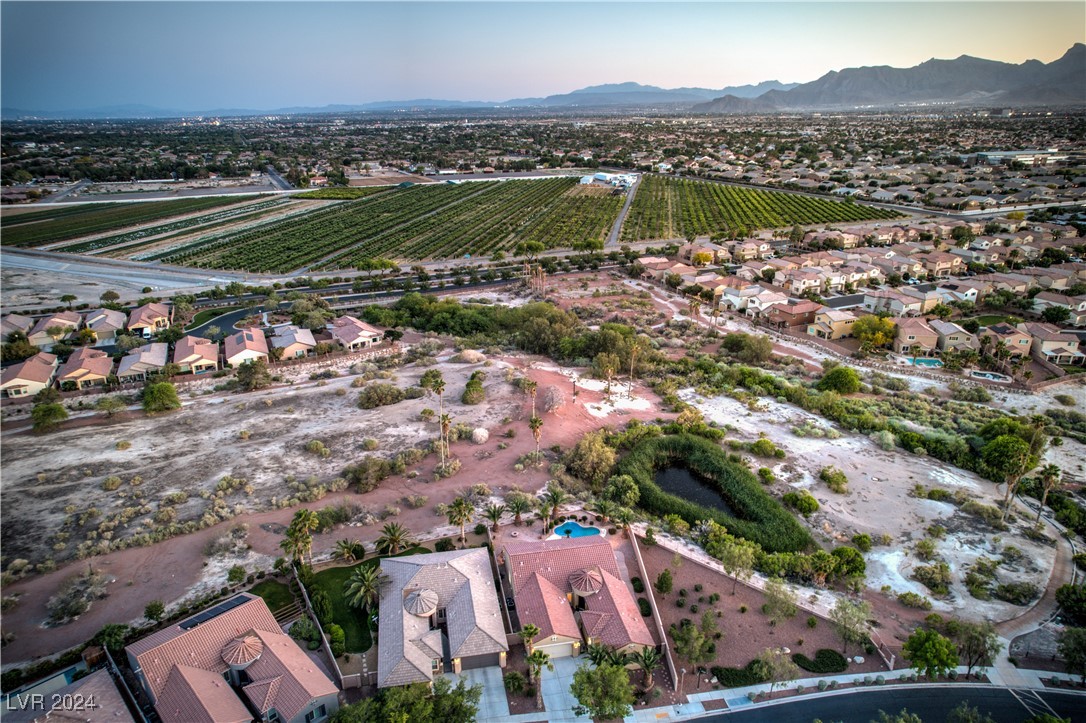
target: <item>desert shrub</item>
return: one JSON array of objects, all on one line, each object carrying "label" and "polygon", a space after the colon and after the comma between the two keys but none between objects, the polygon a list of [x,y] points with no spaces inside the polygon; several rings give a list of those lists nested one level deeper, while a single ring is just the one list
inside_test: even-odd
[{"label": "desert shrub", "polygon": [[936,557],[936,547],[934,542],[929,539],[920,539],[915,546],[915,552],[919,558],[926,561],[930,561]]},{"label": "desert shrub", "polygon": [[962,512],[978,517],[995,529],[1006,529],[1005,523],[1001,522],[1002,513],[997,506],[989,505],[985,505],[975,500],[969,500],[960,506]]},{"label": "desert shrub", "polygon": [[1028,604],[1040,596],[1040,589],[1034,584],[1027,582],[999,583],[991,593],[996,598],[1015,605],[1023,606]]},{"label": "desert shrub", "polygon": [[1058,394],[1053,397],[1055,401],[1064,406],[1075,406],[1076,402],[1075,398],[1068,394]]},{"label": "desert shrub", "polygon": [[452,539],[448,538],[439,539],[435,544],[435,550],[438,552],[443,552],[455,550],[455,544]]},{"label": "desert shrub", "polygon": [[806,490],[800,491],[792,491],[785,494],[782,499],[784,503],[806,517],[815,512],[819,509],[819,504],[815,498]]},{"label": "desert shrub", "polygon": [[843,395],[852,394],[859,391],[861,382],[859,374],[853,368],[842,366],[837,366],[827,372],[815,387],[821,392],[832,391]]},{"label": "desert shrub", "polygon": [[816,652],[814,659],[809,658],[801,653],[792,654],[792,661],[802,669],[812,673],[825,674],[832,674],[844,672],[848,669],[848,660],[841,654],[834,650],[822,648]]},{"label": "desert shrub", "polygon": [[893,433],[888,430],[883,430],[872,433],[869,437],[879,448],[885,451],[893,451],[897,443],[897,439]]},{"label": "desert shrub", "polygon": [[639,594],[643,592],[645,588],[643,582],[639,576],[635,576],[631,578],[631,584],[633,588],[634,592]]},{"label": "desert shrub", "polygon": [[395,404],[404,400],[406,396],[404,391],[392,384],[382,383],[375,383],[367,385],[359,394],[358,401],[359,408],[370,409]]},{"label": "desert shrub", "polygon": [[654,586],[659,593],[664,594],[671,592],[673,585],[672,575],[669,569],[664,569],[658,576]]},{"label": "desert shrub", "polygon": [[766,467],[763,467],[758,469],[757,473],[759,478],[762,483],[768,485],[773,483],[776,479],[775,475],[771,469]]},{"label": "desert shrub", "polygon": [[871,550],[872,544],[872,540],[869,534],[865,533],[860,533],[852,537],[852,541],[858,550],[865,553]]},{"label": "desert shrub", "polygon": [[725,687],[746,687],[760,684],[769,680],[770,673],[765,662],[756,658],[741,668],[732,668],[720,666],[711,667],[710,671],[720,684]]},{"label": "desert shrub", "polygon": [[504,686],[507,692],[514,694],[518,694],[523,693],[527,685],[527,681],[524,675],[517,671],[510,671],[504,674],[503,679]]},{"label": "desert shrub", "polygon": [[955,382],[950,382],[949,387],[951,394],[951,398],[957,401],[981,403],[991,402],[992,397],[987,390],[980,386],[973,386],[965,385]]},{"label": "desert shrub", "polygon": [[412,509],[418,509],[422,507],[427,503],[428,499],[426,496],[420,495],[410,495],[404,498],[404,501],[407,506]]},{"label": "desert shrub", "polygon": [[925,597],[913,592],[909,591],[898,594],[897,598],[900,603],[908,607],[924,610],[930,610],[932,607],[932,602]]},{"label": "desert shrub", "polygon": [[946,595],[949,591],[949,585],[951,581],[950,566],[944,562],[938,562],[930,565],[921,565],[914,568],[913,578],[922,583],[933,593],[937,595]]},{"label": "desert shrub", "polygon": [[119,488],[122,482],[121,478],[117,476],[108,476],[101,484],[101,489],[105,491],[113,491]]},{"label": "desert shrub", "polygon": [[835,467],[831,466],[822,468],[819,474],[819,478],[828,485],[830,489],[836,493],[843,494],[848,494],[848,480],[844,472]]},{"label": "desert shrub", "polygon": [[758,456],[767,457],[772,457],[777,453],[778,449],[771,440],[763,437],[750,444],[748,448],[750,452]]},{"label": "desert shrub", "polygon": [[651,607],[647,599],[642,597],[637,598],[637,603],[642,616],[647,618],[651,616]]},{"label": "desert shrub", "polygon": [[131,442],[127,440],[119,440],[115,445],[115,449],[119,451],[123,451],[129,449],[131,446]]},{"label": "desert shrub", "polygon": [[331,450],[326,447],[322,441],[314,439],[306,443],[305,450],[310,453],[323,458],[328,458],[331,454]]}]

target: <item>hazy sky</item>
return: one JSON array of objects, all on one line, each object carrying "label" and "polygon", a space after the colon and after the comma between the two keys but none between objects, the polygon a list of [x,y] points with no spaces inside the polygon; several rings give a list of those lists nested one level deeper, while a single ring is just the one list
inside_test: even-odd
[{"label": "hazy sky", "polygon": [[1086,36],[1086,2],[810,2],[604,3],[436,2],[12,2],[0,1],[2,106],[27,110],[59,110],[121,104],[144,104],[171,109],[268,108],[424,98],[496,101],[565,92],[591,84],[632,81],[668,87],[695,86],[714,88],[770,80],[808,82],[831,70],[864,65],[911,66],[933,57],[950,58],[963,54],[1018,63],[1032,57],[1049,63]]}]

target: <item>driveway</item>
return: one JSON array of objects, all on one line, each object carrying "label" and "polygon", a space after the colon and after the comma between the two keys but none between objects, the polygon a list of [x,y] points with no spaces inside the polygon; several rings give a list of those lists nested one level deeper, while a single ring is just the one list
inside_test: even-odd
[{"label": "driveway", "polygon": [[510,712],[503,680],[503,671],[497,665],[483,668],[467,670],[458,675],[450,673],[444,676],[456,684],[460,678],[464,679],[467,686],[482,685],[482,691],[477,719],[481,721],[497,721],[509,718]]},{"label": "driveway", "polygon": [[542,694],[548,722],[563,721],[588,720],[584,717],[578,717],[572,709],[578,704],[570,690],[573,679],[573,675],[581,663],[590,664],[584,656],[578,658],[570,657],[553,659],[554,671],[543,670],[541,674]]}]

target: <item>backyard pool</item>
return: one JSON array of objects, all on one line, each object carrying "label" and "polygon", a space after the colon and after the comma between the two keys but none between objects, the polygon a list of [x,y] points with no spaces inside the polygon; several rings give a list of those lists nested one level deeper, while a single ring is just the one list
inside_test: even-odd
[{"label": "backyard pool", "polygon": [[986,380],[998,383],[1012,383],[1012,378],[1005,375],[993,372],[976,370],[970,370],[969,376]]},{"label": "backyard pool", "polygon": [[585,527],[571,520],[564,523],[555,528],[551,539],[570,538],[597,535],[601,534],[600,529],[593,527]]},{"label": "backyard pool", "polygon": [[920,366],[936,368],[944,366],[940,360],[926,357],[914,357],[908,360],[915,366]]}]

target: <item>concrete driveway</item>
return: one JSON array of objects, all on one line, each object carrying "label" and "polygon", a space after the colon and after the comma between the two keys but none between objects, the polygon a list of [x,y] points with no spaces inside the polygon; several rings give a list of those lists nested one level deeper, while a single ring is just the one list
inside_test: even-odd
[{"label": "concrete driveway", "polygon": [[578,717],[572,709],[578,704],[570,689],[574,673],[581,664],[590,664],[586,657],[570,657],[558,658],[552,661],[554,667],[553,671],[543,670],[541,674],[542,694],[548,722],[562,721],[587,720],[587,717]]},{"label": "concrete driveway", "polygon": [[483,721],[489,720],[495,721],[509,718],[510,712],[503,679],[503,670],[497,665],[483,668],[467,670],[458,675],[450,673],[444,676],[456,684],[460,678],[464,679],[467,686],[482,685],[482,692],[479,705],[478,720]]}]

